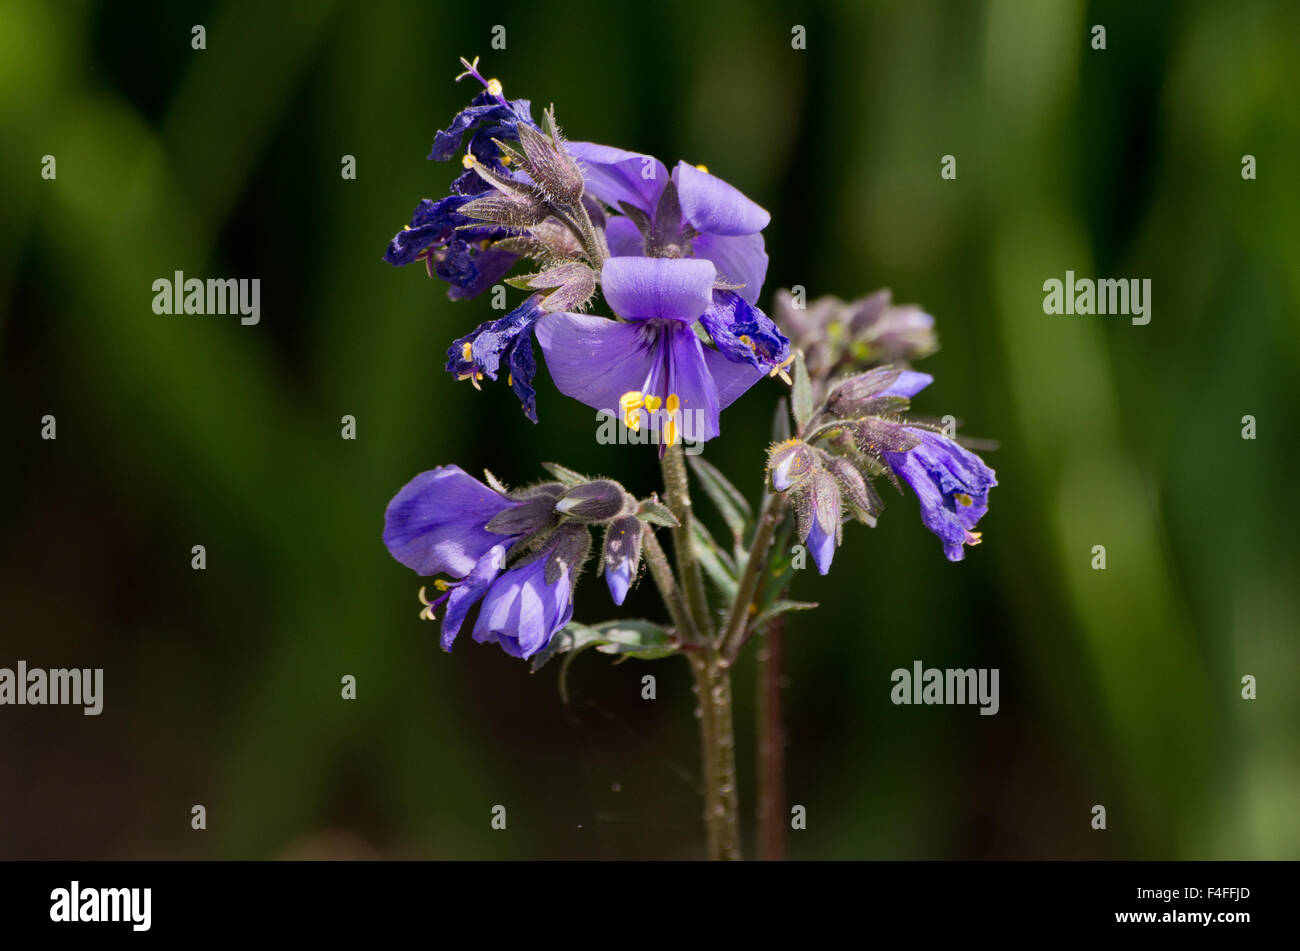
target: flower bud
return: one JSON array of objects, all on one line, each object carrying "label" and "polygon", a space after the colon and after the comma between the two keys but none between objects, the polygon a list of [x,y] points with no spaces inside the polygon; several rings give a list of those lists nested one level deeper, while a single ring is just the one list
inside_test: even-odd
[{"label": "flower bud", "polygon": [[606,528],[603,552],[603,568],[608,588],[615,605],[622,605],[628,590],[637,573],[640,562],[643,530],[641,520],[635,516],[625,516],[610,522]]},{"label": "flower bud", "polygon": [[558,527],[548,541],[548,548],[545,554],[544,578],[547,585],[554,585],[561,576],[567,573],[572,584],[576,584],[578,572],[590,549],[591,541],[590,530],[571,521]]},{"label": "flower bud", "polygon": [[619,483],[603,479],[584,483],[571,488],[554,504],[554,510],[559,513],[584,522],[604,522],[628,512],[634,502]]},{"label": "flower bud", "polygon": [[883,504],[878,495],[855,466],[846,459],[826,453],[819,453],[820,460],[825,469],[834,477],[840,489],[843,501],[853,516],[869,526],[874,527]]},{"label": "flower bud", "polygon": [[772,488],[778,492],[784,492],[803,481],[815,468],[815,457],[811,448],[805,443],[795,438],[772,446],[769,450],[768,472]]},{"label": "flower bud", "polygon": [[474,199],[463,205],[459,210],[462,215],[480,221],[505,227],[522,229],[541,223],[549,213],[544,203],[534,197],[514,192],[490,192]]},{"label": "flower bud", "polygon": [[519,124],[519,139],[527,160],[527,171],[544,193],[557,203],[573,206],[581,202],[584,190],[584,179],[577,163],[560,142],[524,124]]}]

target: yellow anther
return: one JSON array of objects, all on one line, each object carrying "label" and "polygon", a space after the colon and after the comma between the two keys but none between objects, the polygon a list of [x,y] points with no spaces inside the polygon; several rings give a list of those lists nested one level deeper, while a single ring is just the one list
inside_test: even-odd
[{"label": "yellow anther", "polygon": [[791,355],[770,370],[769,376],[774,377],[779,377],[786,385],[792,385],[792,381],[785,369],[795,361],[795,355]]},{"label": "yellow anther", "polygon": [[451,583],[443,579],[435,579],[434,584],[439,591],[445,592],[451,587]]},{"label": "yellow anther", "polygon": [[968,532],[967,533],[966,543],[973,546],[981,543],[982,537],[982,532]]},{"label": "yellow anther", "polygon": [[752,350],[756,350],[756,345],[748,335],[741,335],[738,339]]},{"label": "yellow anther", "polygon": [[673,393],[668,395],[666,402],[665,408],[670,418],[675,417],[680,408],[681,402],[677,394]]},{"label": "yellow anther", "polygon": [[420,620],[437,620],[433,610],[433,604],[427,600],[425,593],[425,588],[423,585],[419,590],[418,597],[420,601],[424,606],[419,615]]},{"label": "yellow anther", "polygon": [[969,506],[973,504],[973,501],[970,496],[964,493],[956,493],[953,498],[963,506]]},{"label": "yellow anther", "polygon": [[497,78],[492,78],[488,80],[486,88],[489,94],[498,97],[503,95],[503,87],[501,82]]},{"label": "yellow anther", "polygon": [[507,383],[508,386],[513,386],[513,374],[509,372]]},{"label": "yellow anther", "polygon": [[471,342],[465,342],[462,347],[462,356],[464,360],[468,361],[473,359],[472,346]]},{"label": "yellow anther", "polygon": [[411,230],[410,226],[408,225],[404,225],[403,228],[404,231],[408,231]]},{"label": "yellow anther", "polygon": [[696,169],[704,173],[708,174],[709,170],[706,165],[702,164],[696,164]]},{"label": "yellow anther", "polygon": [[477,162],[476,158],[472,153],[468,152],[462,157],[462,164],[465,169],[471,169]]},{"label": "yellow anther", "polygon": [[666,445],[670,447],[676,445],[678,439],[679,431],[678,423],[675,418],[670,416],[664,426],[664,440]]},{"label": "yellow anther", "polygon": [[646,398],[642,392],[637,390],[625,392],[619,399],[619,409],[624,421],[625,426],[629,429],[635,431],[639,430],[640,424],[639,410],[646,404]]},{"label": "yellow anther", "polygon": [[647,410],[651,412],[655,412],[659,409],[663,402],[661,397],[653,395],[647,395],[644,399],[644,405]]}]

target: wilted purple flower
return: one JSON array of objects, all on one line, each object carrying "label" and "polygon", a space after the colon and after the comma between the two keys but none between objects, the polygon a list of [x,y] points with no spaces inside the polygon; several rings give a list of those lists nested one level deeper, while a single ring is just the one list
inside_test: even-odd
[{"label": "wilted purple flower", "polygon": [[521,402],[525,414],[532,422],[537,422],[535,389],[532,384],[536,363],[532,345],[532,333],[537,320],[544,314],[540,306],[541,295],[533,295],[504,317],[482,323],[471,333],[454,341],[448,351],[447,370],[459,380],[470,380],[476,388],[484,375],[495,381],[502,366],[507,369],[509,383]]},{"label": "wilted purple flower", "polygon": [[449,294],[453,299],[472,298],[502,278],[518,259],[517,255],[491,247],[490,242],[509,236],[513,232],[500,226],[482,224],[461,213],[460,209],[472,200],[471,196],[452,195],[435,201],[423,198],[413,213],[410,223],[392,239],[383,259],[392,265],[402,266],[422,259],[431,277],[436,276],[450,284]]},{"label": "wilted purple flower", "polygon": [[982,534],[972,531],[988,507],[988,490],[997,484],[994,472],[978,456],[937,432],[915,427],[905,427],[920,440],[914,448],[903,452],[883,452],[883,458],[896,474],[909,484],[918,497],[924,525],[942,540],[947,560],[958,561],[964,558],[964,546],[978,544]]},{"label": "wilted purple flower", "polygon": [[[485,87],[453,120],[447,129],[437,132],[429,159],[435,161],[446,161],[459,152],[465,133],[473,131],[467,151],[480,162],[497,171],[505,170],[501,152],[494,139],[513,141],[519,138],[518,128],[520,124],[535,129],[537,124],[532,120],[530,100],[508,100],[504,97],[502,84],[497,79],[486,79],[477,71],[478,57],[471,63],[461,58],[466,71],[457,77],[457,81],[470,75]],[[483,191],[486,186],[477,184],[478,180],[472,173],[462,177],[468,189],[460,194]]]},{"label": "wilted purple flower", "polygon": [[578,573],[590,547],[590,532],[577,523],[565,523],[555,530],[543,548],[496,577],[486,592],[473,632],[474,640],[481,643],[497,643],[510,655],[526,659],[545,647],[554,635],[570,621],[573,609],[572,596]]},{"label": "wilted purple flower", "polygon": [[501,279],[519,258],[514,254],[491,244],[514,233],[511,229],[482,222],[461,212],[465,205],[492,186],[474,170],[476,162],[513,179],[495,139],[517,141],[519,125],[535,129],[528,100],[505,100],[499,80],[484,79],[477,71],[477,59],[472,64],[462,60],[467,69],[458,79],[473,75],[486,89],[455,117],[448,128],[437,133],[428,159],[442,162],[452,157],[460,148],[466,134],[472,132],[465,161],[466,171],[452,183],[452,194],[439,200],[423,199],[417,207],[409,224],[391,240],[384,260],[397,267],[423,259],[429,272],[450,284],[449,295],[453,298],[472,298]]},{"label": "wilted purple flower", "polygon": [[719,434],[718,413],[762,377],[763,371],[747,363],[733,362],[714,349],[703,347],[692,327],[709,306],[716,272],[710,260],[636,257],[612,257],[604,263],[601,281],[606,302],[625,322],[570,313],[550,314],[536,325],[536,335],[558,390],[596,409],[615,414],[631,429],[639,429],[645,409],[652,430],[662,433],[661,450],[683,438],[702,442]]}]

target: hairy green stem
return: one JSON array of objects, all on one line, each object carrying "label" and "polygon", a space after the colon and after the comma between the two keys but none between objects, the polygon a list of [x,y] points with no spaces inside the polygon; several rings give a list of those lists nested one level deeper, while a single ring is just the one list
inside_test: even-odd
[{"label": "hairy green stem", "polygon": [[665,553],[650,527],[646,526],[643,533],[643,553],[651,575],[667,608],[680,640],[687,644],[700,644],[700,635],[690,615]]},{"label": "hairy green stem", "polygon": [[714,650],[713,631],[701,567],[695,555],[694,534],[692,528],[693,511],[682,447],[679,443],[667,448],[660,461],[666,496],[665,500],[679,524],[673,531],[673,542],[680,580],[685,593],[688,607],[697,627],[703,635],[710,654]]},{"label": "hairy green stem", "polygon": [[782,706],[783,648],[784,616],[777,616],[758,635],[756,657],[757,689],[758,779],[756,812],[759,858],[765,861],[781,861],[785,855],[784,773],[785,743]]},{"label": "hairy green stem", "polygon": [[754,598],[766,573],[770,557],[770,547],[777,527],[783,515],[784,495],[772,493],[766,495],[742,575],[739,581],[737,593],[726,620],[720,640],[723,665],[732,665],[744,642],[748,621],[757,608]]},{"label": "hairy green stem", "polygon": [[704,777],[704,816],[707,832],[708,856],[710,860],[740,860],[740,849],[731,686],[729,671],[714,658],[700,651],[687,652],[698,695],[701,749]]}]

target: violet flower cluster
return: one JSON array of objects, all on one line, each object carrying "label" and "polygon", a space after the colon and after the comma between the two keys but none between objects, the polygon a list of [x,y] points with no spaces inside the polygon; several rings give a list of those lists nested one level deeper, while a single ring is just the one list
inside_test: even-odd
[{"label": "violet flower cluster", "polygon": [[[461,152],[461,169],[442,198],[422,200],[384,255],[396,267],[422,261],[429,276],[446,282],[453,300],[469,299],[502,282],[527,293],[522,303],[450,342],[446,369],[458,381],[506,380],[531,421],[538,422],[535,341],[557,390],[635,429],[649,428],[662,455],[683,440],[704,441],[720,434],[720,413],[766,376],[791,384],[796,433],[770,448],[767,471],[770,488],[794,514],[795,530],[823,575],[828,571],[848,518],[874,525],[882,507],[875,478],[910,486],[949,560],[961,560],[966,546],[977,543],[995,473],[956,440],[903,414],[931,378],[907,365],[934,350],[933,318],[916,308],[895,307],[885,291],[849,305],[830,297],[799,308],[788,293],[779,297],[776,323],[757,307],[768,264],[763,234],[769,213],[704,167],[680,161],[671,169],[651,155],[563,138],[551,108],[534,120],[529,100],[506,98],[501,82],[481,76],[475,59],[462,73],[484,87],[435,139],[429,159],[445,162]],[[604,530],[599,566],[615,603],[622,605],[657,526],[681,527],[656,496],[638,500],[617,483],[546,464],[554,479],[511,491],[489,474],[485,483],[449,464],[421,474],[400,490],[387,509],[383,539],[393,557],[422,576],[436,576],[434,598],[422,587],[423,618],[441,618],[442,646],[448,651],[477,604],[471,637],[522,658],[547,656],[564,629],[594,631],[573,623],[573,593],[592,546],[592,528]],[[587,638],[605,648],[648,658],[682,645],[685,632],[673,628],[654,640],[621,641],[606,627]],[[742,559],[716,550],[721,591],[733,590]],[[706,487],[712,496],[722,475],[708,466]],[[738,547],[753,525],[738,526]],[[608,315],[588,313],[600,301]],[[698,544],[717,547],[703,531]]]}]

